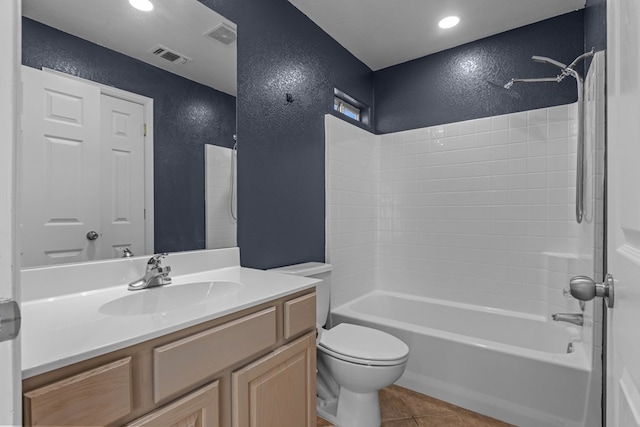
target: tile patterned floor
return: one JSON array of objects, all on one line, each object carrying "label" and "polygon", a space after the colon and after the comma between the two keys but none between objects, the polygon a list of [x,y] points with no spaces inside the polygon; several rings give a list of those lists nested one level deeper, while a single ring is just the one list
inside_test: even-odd
[{"label": "tile patterned floor", "polygon": [[[511,425],[464,409],[456,406],[396,385],[393,385],[380,391],[379,395],[381,411],[382,427],[512,427]],[[318,416],[318,427],[332,427],[332,425]]]}]

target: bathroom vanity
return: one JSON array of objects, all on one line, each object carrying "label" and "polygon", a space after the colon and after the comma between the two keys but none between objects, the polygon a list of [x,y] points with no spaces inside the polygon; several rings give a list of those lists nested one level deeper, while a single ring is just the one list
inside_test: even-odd
[{"label": "bathroom vanity", "polygon": [[[210,259],[204,265],[222,267],[194,273],[190,265],[203,265],[188,259],[189,253],[169,255],[166,262],[176,270],[190,273],[174,275],[174,283],[165,287],[126,292],[126,285],[32,300],[25,303],[23,337],[23,384],[24,426],[36,425],[221,426],[316,426],[315,398],[315,281],[245,268]],[[196,297],[183,297],[204,284],[233,283],[242,285],[236,288],[227,286],[221,294],[210,297],[198,290]],[[190,253],[200,257],[222,252],[235,265],[233,249]],[[98,268],[123,267],[127,261],[100,261]],[[39,271],[28,277],[26,281],[38,280]]]}]

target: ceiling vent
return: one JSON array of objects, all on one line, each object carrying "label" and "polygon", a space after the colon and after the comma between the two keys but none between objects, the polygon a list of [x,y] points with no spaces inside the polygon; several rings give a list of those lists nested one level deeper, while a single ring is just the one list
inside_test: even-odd
[{"label": "ceiling vent", "polygon": [[158,45],[150,51],[153,55],[158,56],[174,64],[179,65],[185,64],[191,61],[191,59],[175,51],[173,51],[161,45]]},{"label": "ceiling vent", "polygon": [[226,45],[229,45],[236,41],[237,36],[236,32],[234,28],[224,23],[221,23],[211,30],[205,33],[204,35],[212,38]]}]

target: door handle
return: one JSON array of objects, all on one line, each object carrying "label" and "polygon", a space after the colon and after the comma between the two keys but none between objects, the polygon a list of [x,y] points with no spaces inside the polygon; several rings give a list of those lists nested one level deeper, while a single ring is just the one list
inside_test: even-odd
[{"label": "door handle", "polygon": [[86,238],[91,241],[98,239],[99,235],[96,231],[90,231],[86,234]]},{"label": "door handle", "polygon": [[603,283],[596,283],[594,280],[587,276],[575,276],[570,281],[570,292],[573,297],[579,300],[584,301],[592,300],[595,296],[604,298],[608,308],[613,308],[614,304],[614,280],[612,275],[607,274]]}]

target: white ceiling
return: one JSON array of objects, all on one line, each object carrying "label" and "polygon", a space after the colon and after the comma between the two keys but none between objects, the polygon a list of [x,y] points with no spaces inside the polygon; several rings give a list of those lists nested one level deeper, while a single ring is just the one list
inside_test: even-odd
[{"label": "white ceiling", "polygon": [[[359,59],[375,71],[492,35],[583,8],[586,0],[348,0],[288,0],[296,7]],[[458,15],[461,19],[460,25],[444,31],[437,26],[439,20],[448,15]]]},{"label": "white ceiling", "polygon": [[[150,12],[142,12],[132,8],[127,0],[23,0],[23,15],[50,26],[150,64],[231,95],[236,95],[237,78],[236,43],[225,45],[202,35],[223,22],[235,29],[237,25],[195,0],[162,0],[154,1],[155,9]],[[149,53],[158,43],[193,60],[183,65],[174,64]]]}]

